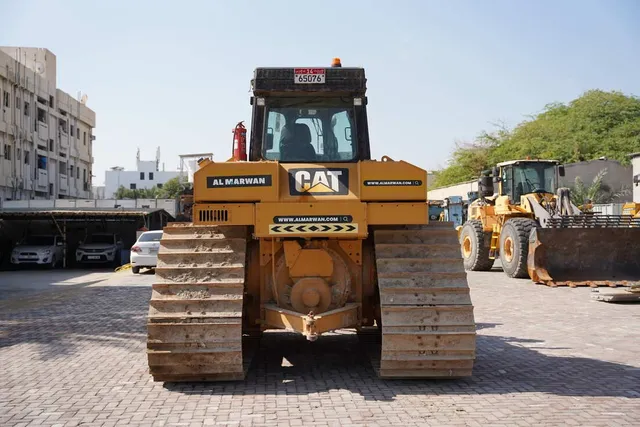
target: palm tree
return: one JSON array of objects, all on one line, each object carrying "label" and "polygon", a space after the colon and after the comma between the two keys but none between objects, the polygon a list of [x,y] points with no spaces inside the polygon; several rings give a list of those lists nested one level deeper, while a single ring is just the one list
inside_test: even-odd
[{"label": "palm tree", "polygon": [[607,173],[607,168],[605,168],[600,171],[596,175],[590,185],[586,185],[579,176],[575,178],[575,183],[571,190],[571,201],[578,206],[585,204],[589,201],[594,204],[611,203],[619,197],[625,196],[630,193],[630,189],[623,185],[619,191],[613,191],[610,186],[602,181]]}]

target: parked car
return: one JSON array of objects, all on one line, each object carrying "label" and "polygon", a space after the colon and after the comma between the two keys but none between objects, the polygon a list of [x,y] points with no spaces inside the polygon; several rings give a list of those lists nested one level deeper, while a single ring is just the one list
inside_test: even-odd
[{"label": "parked car", "polygon": [[76,261],[79,263],[103,263],[119,265],[121,257],[121,251],[123,247],[123,242],[118,234],[110,233],[95,233],[90,235],[82,242],[81,242],[76,250]]},{"label": "parked car", "polygon": [[131,249],[130,262],[132,266],[132,272],[137,275],[142,267],[151,268],[155,268],[157,264],[157,256],[163,232],[162,230],[158,230],[154,231],[146,231],[141,234]]},{"label": "parked car", "polygon": [[46,265],[52,268],[62,265],[64,255],[63,248],[63,240],[61,236],[53,235],[32,235],[27,237],[16,245],[11,253],[11,263],[15,265],[26,264]]}]

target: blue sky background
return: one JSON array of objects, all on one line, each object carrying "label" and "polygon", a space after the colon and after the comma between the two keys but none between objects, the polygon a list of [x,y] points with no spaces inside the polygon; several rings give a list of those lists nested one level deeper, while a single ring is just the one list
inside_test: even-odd
[{"label": "blue sky background", "polygon": [[522,1],[494,0],[470,1],[287,1],[281,0],[259,1],[124,1],[0,0],[3,14],[0,45],[46,47],[58,57],[58,87],[74,95],[80,90],[88,95],[88,106],[97,112],[94,184],[103,183],[105,169],[118,165],[134,169],[136,147],[140,147],[143,159],[154,160],[156,147],[160,145],[167,171],[178,167],[178,153],[211,152],[219,162],[231,157],[231,130],[240,119],[250,123],[249,90],[253,69],[258,66],[328,66],[333,56],[341,57],[344,66],[364,66],[367,70],[371,142],[376,159],[385,154],[432,170],[444,166],[457,140],[469,140],[499,120],[513,126],[552,101],[567,102],[589,89],[617,90],[640,96],[640,0]]}]

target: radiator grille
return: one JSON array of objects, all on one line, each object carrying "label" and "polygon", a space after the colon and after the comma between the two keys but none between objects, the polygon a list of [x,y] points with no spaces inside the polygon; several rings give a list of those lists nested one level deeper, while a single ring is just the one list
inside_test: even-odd
[{"label": "radiator grille", "polygon": [[204,209],[198,211],[199,215],[199,222],[216,222],[214,223],[229,222],[229,214],[228,210],[224,209]]}]

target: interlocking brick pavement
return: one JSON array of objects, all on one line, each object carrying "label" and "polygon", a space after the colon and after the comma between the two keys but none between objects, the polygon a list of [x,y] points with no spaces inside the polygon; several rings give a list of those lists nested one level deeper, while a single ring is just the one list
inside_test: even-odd
[{"label": "interlocking brick pavement", "polygon": [[[377,379],[355,335],[347,332],[324,337],[312,343],[292,334],[266,333],[245,383],[165,384],[153,383],[147,372],[145,352],[145,315],[153,276],[116,273],[106,282],[48,292],[46,298],[29,295],[21,301],[14,292],[10,298],[0,299],[0,426],[229,425],[331,426],[344,425],[459,426],[610,426],[637,425],[640,418],[640,306],[608,304],[589,300],[590,289],[547,288],[522,280],[508,279],[501,271],[469,274],[478,325],[478,354],[473,379],[446,381],[385,381]],[[0,293],[4,273],[0,273]]]}]

